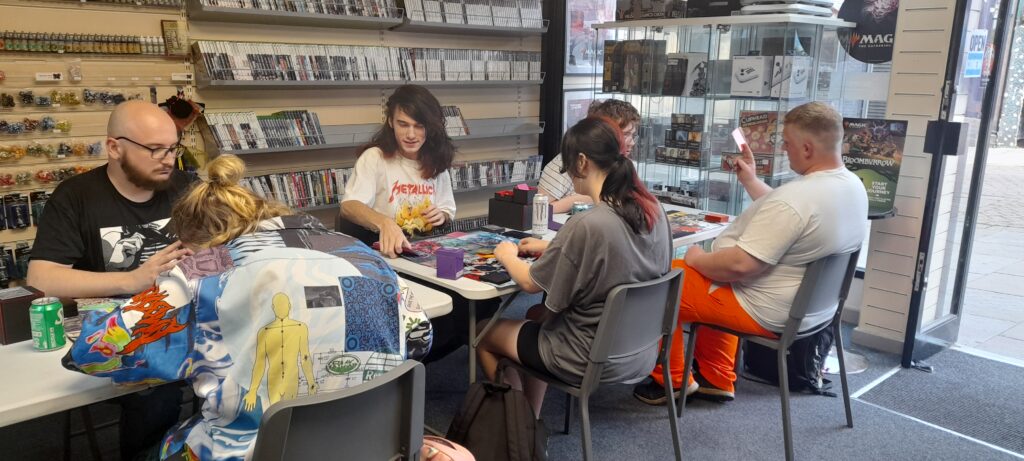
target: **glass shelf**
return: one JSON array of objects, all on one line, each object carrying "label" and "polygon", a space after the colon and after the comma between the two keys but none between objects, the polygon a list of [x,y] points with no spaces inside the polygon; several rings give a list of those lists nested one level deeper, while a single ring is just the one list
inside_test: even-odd
[{"label": "glass shelf", "polygon": [[[667,194],[694,196],[699,208],[736,215],[750,202],[733,173],[721,171],[721,154],[739,152],[730,133],[741,125],[756,153],[773,156],[774,176],[764,178],[771,185],[781,184],[793,177],[781,145],[782,121],[789,110],[810,101],[822,101],[837,107],[842,103],[846,56],[840,45],[837,30],[856,25],[835,19],[793,15],[763,15],[710,18],[660,19],[598,24],[593,27],[606,30],[609,43],[594,41],[594,56],[601,56],[600,73],[595,72],[593,85],[600,93],[632,103],[642,115],[638,141],[633,155],[640,175],[652,188]],[[699,157],[699,165],[662,163],[665,159],[692,158]],[[655,156],[659,146],[685,150],[666,157]]]}]

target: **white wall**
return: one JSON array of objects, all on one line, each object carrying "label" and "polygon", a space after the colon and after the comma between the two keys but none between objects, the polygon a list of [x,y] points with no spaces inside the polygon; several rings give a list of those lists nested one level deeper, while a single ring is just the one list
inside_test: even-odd
[{"label": "white wall", "polygon": [[[910,121],[896,200],[897,217],[876,221],[872,226],[862,306],[858,325],[853,332],[853,342],[896,353],[900,352],[905,333],[922,220],[931,156],[922,152],[927,122],[938,118],[956,0],[904,0],[900,2],[886,118]],[[937,274],[943,262],[944,247],[940,245],[933,250],[933,264],[926,269]],[[937,292],[932,291],[928,300],[934,307]],[[947,168],[947,174],[955,174],[955,168]]]}]

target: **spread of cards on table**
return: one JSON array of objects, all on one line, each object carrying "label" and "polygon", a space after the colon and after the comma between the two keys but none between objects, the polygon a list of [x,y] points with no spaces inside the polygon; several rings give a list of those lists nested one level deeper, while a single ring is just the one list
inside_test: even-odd
[{"label": "spread of cards on table", "polygon": [[[455,232],[442,236],[416,241],[411,244],[418,256],[402,255],[406,259],[430,267],[436,267],[436,261],[435,252],[440,248],[454,248],[464,250],[465,277],[475,280],[479,280],[501,287],[515,285],[511,280],[498,284],[481,280],[481,277],[491,274],[505,272],[504,268],[496,259],[493,253],[496,246],[503,241],[507,241],[518,244],[519,238],[483,231],[471,231],[469,232]],[[527,258],[529,262],[536,258]]]},{"label": "spread of cards on table", "polygon": [[688,213],[683,211],[676,211],[667,214],[672,232],[672,238],[674,239],[698,233],[706,230],[718,228],[726,224],[705,221],[703,214]]}]

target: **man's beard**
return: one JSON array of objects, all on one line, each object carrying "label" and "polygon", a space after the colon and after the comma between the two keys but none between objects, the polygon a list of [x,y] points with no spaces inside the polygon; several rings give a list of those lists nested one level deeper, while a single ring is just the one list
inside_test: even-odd
[{"label": "man's beard", "polygon": [[161,191],[166,189],[170,186],[171,182],[170,178],[163,180],[156,180],[149,178],[144,171],[131,163],[127,156],[123,156],[120,165],[128,180],[134,185],[142,189],[154,191]]}]

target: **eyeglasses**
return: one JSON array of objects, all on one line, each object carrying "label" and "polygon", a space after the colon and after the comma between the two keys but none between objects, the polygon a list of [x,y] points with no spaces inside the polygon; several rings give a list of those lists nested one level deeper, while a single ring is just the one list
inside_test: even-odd
[{"label": "eyeglasses", "polygon": [[185,147],[180,144],[180,142],[168,147],[160,147],[152,148],[131,139],[127,137],[121,136],[114,139],[128,141],[150,152],[151,158],[155,160],[163,160],[169,155],[173,155],[174,159],[180,158],[186,151]]},{"label": "eyeglasses", "polygon": [[628,133],[623,133],[626,140],[631,140],[635,142],[639,139],[639,133],[637,132],[633,132],[632,134]]}]

